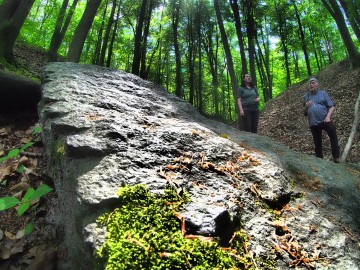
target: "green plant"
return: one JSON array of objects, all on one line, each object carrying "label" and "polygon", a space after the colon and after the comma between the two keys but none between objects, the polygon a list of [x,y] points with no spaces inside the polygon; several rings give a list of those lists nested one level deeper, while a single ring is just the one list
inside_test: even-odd
[{"label": "green plant", "polygon": [[238,241],[243,241],[241,234],[235,234],[232,242],[233,248],[225,250],[219,246],[215,239],[209,239],[199,236],[185,236],[185,228],[181,229],[184,221],[179,212],[182,204],[188,201],[180,196],[172,189],[167,189],[164,195],[157,197],[151,194],[144,185],[123,186],[118,193],[121,206],[112,212],[102,215],[97,221],[100,226],[106,226],[107,230],[106,240],[102,247],[96,252],[97,265],[98,269],[193,269],[251,269],[251,262],[243,250],[243,245]]},{"label": "green plant", "polygon": [[[0,198],[0,211],[6,210],[11,208],[14,207],[18,207],[17,212],[19,217],[23,215],[29,208],[32,204],[36,203],[38,199],[45,195],[53,190],[52,188],[45,184],[41,184],[36,190],[32,188],[29,188],[21,200],[13,196],[11,196]],[[25,226],[25,235],[30,234],[33,228],[33,222],[30,223]]]},{"label": "green plant", "polygon": [[32,134],[36,136],[32,140],[25,144],[20,148],[15,148],[10,150],[6,156],[0,158],[0,163],[8,159],[17,157],[21,154],[20,153],[24,151],[28,148],[35,144],[38,139],[39,139],[39,135],[41,132],[41,128],[38,124],[38,126],[33,127]]},{"label": "green plant", "polygon": [[[32,205],[36,204],[39,198],[54,190],[45,184],[41,184],[37,189],[29,188],[21,200],[14,196],[9,196],[0,198],[0,211],[9,209],[13,207],[17,207],[17,213],[20,218],[30,207]],[[41,126],[35,126],[32,131],[32,134],[35,135],[32,141],[30,141],[22,146],[21,148],[15,148],[10,150],[6,156],[0,158],[0,163],[12,158],[17,158],[21,153],[34,144],[39,139],[39,135],[41,131]],[[30,234],[35,226],[32,221],[25,226],[25,235]],[[20,164],[15,171],[21,174],[24,172],[25,168],[24,164]],[[1,179],[0,184],[4,186],[8,183],[6,179]]]}]

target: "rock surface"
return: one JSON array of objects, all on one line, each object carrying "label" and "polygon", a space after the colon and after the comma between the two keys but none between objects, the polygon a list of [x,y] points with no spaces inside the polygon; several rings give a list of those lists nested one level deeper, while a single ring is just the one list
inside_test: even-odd
[{"label": "rock surface", "polygon": [[96,227],[95,220],[102,213],[112,209],[117,205],[116,194],[119,186],[145,183],[153,193],[161,193],[168,184],[187,191],[191,196],[191,202],[187,204],[181,214],[185,217],[186,233],[220,237],[220,244],[226,245],[235,230],[242,228],[251,238],[248,248],[258,269],[270,269],[266,265],[273,259],[275,269],[287,269],[291,263],[303,267],[312,264],[318,269],[360,269],[359,233],[360,217],[359,171],[345,165],[335,164],[296,152],[263,136],[245,133],[220,123],[204,118],[188,103],[170,94],[160,87],[130,74],[94,66],[69,63],[52,63],[46,66],[42,80],[43,95],[39,106],[40,120],[43,127],[43,139],[49,158],[49,172],[54,180],[59,200],[59,223],[63,237],[64,249],[68,257],[63,260],[60,269],[94,269],[93,251],[101,245],[104,238],[104,231]]}]

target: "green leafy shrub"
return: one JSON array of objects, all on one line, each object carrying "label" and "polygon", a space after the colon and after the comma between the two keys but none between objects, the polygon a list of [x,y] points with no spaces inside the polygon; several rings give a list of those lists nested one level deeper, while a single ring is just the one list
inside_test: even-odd
[{"label": "green leafy shrub", "polygon": [[112,212],[102,215],[98,220],[99,225],[107,227],[106,241],[96,254],[98,269],[205,269],[244,269],[244,263],[248,259],[240,257],[234,249],[224,250],[214,241],[204,241],[199,238],[188,239],[182,235],[180,216],[177,212],[185,200],[177,195],[175,191],[168,189],[162,197],[158,198],[151,194],[144,185],[126,186],[120,189],[118,193],[121,203],[121,207],[116,209]]}]

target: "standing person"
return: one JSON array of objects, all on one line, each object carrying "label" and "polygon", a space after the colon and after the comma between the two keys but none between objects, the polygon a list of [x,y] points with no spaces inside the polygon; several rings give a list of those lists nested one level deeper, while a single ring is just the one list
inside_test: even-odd
[{"label": "standing person", "polygon": [[241,86],[238,90],[238,104],[240,115],[243,121],[243,129],[248,132],[257,133],[258,122],[259,118],[259,104],[260,98],[258,93],[258,89],[254,85],[251,77],[248,73],[242,76],[242,81]]},{"label": "standing person", "polygon": [[304,110],[304,115],[308,117],[309,124],[313,139],[315,147],[315,153],[318,158],[323,158],[322,147],[322,131],[325,130],[329,137],[331,145],[333,161],[337,163],[339,162],[340,153],[338,143],[336,128],[334,124],[331,120],[331,116],[335,109],[335,105],[327,93],[323,90],[319,90],[319,81],[315,78],[311,78],[309,81],[309,90],[307,94],[305,94],[303,102]]}]

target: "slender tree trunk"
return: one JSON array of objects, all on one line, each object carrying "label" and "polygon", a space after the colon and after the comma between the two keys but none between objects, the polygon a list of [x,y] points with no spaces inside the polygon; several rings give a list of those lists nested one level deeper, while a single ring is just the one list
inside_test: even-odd
[{"label": "slender tree trunk", "polygon": [[277,5],[275,8],[277,16],[280,39],[284,56],[285,65],[286,73],[286,85],[288,88],[291,84],[291,80],[289,64],[289,51],[287,41],[288,37],[287,30],[286,19],[284,18],[285,14],[284,13],[284,9],[281,5]]},{"label": "slender tree trunk", "polygon": [[104,66],[105,60],[106,51],[108,47],[109,40],[112,26],[114,23],[114,17],[116,9],[117,4],[117,0],[113,0],[112,4],[112,8],[110,14],[104,36],[102,43],[99,61],[98,64],[102,66]]},{"label": "slender tree trunk", "polygon": [[188,28],[187,26],[188,32],[188,57],[189,77],[189,100],[190,104],[194,105],[194,89],[195,87],[194,83],[195,73],[194,75],[195,69],[194,65],[195,57],[195,42],[193,26],[194,22],[192,14],[193,10],[192,8],[191,8],[188,13]]},{"label": "slender tree trunk", "polygon": [[182,95],[182,88],[181,67],[181,58],[178,40],[178,36],[179,16],[180,8],[181,4],[181,0],[173,0],[173,4],[172,25],[173,34],[174,42],[175,55],[176,67],[176,86],[175,95],[179,97],[183,96]]},{"label": "slender tree trunk", "polygon": [[93,64],[97,64],[100,65],[99,60],[100,62],[100,56],[102,45],[103,35],[105,24],[105,22],[109,0],[105,0],[105,7],[103,11],[100,28],[95,30],[98,30],[97,39],[97,41],[95,45],[95,49],[93,55]]},{"label": "slender tree trunk", "polygon": [[120,0],[120,3],[118,5],[117,15],[116,17],[115,24],[114,26],[111,40],[108,52],[107,61],[106,67],[110,67],[111,63],[112,56],[113,50],[113,48],[117,32],[118,26],[118,22],[120,17],[120,13],[122,2],[122,0]]},{"label": "slender tree trunk", "polygon": [[141,46],[143,31],[143,26],[145,18],[146,8],[147,4],[147,0],[142,0],[142,3],[140,8],[140,12],[138,17],[135,35],[134,44],[133,62],[132,67],[132,74],[139,75],[140,75],[141,52]]},{"label": "slender tree trunk", "polygon": [[[217,33],[214,39],[212,33],[212,29],[211,29],[207,32],[207,36],[203,41],[203,46],[205,50],[209,64],[209,68],[212,76],[212,84],[213,88],[212,93],[212,99],[214,104],[215,114],[218,114],[219,112],[217,104],[218,104],[218,55],[219,41],[219,37]],[[215,44],[213,44],[213,40],[215,40]]]},{"label": "slender tree trunk", "polygon": [[60,34],[61,28],[66,14],[66,10],[68,6],[69,0],[64,0],[60,9],[58,17],[56,21],[55,29],[54,30],[51,41],[50,46],[48,52],[48,57],[50,61],[54,61],[57,60],[57,53],[54,49],[55,41],[56,43],[60,36]]},{"label": "slender tree trunk", "polygon": [[[265,57],[261,47],[258,39],[256,35],[256,42],[258,49],[257,65],[259,70],[260,77],[262,82],[263,90],[264,101],[265,103],[270,100],[272,99],[272,94],[271,77],[270,73],[269,52],[269,46],[267,43],[266,47],[264,43]],[[264,36],[263,39],[264,41]]]},{"label": "slender tree trunk", "polygon": [[67,57],[68,62],[79,62],[86,38],[93,22],[94,18],[102,0],[88,0],[84,13],[75,31],[72,39]]},{"label": "slender tree trunk", "polygon": [[248,44],[249,64],[250,70],[250,74],[252,78],[253,83],[256,85],[256,78],[255,57],[255,41],[254,43],[256,30],[254,18],[254,4],[255,4],[253,0],[247,0],[245,1],[243,0],[243,3],[246,15],[245,14],[246,20],[247,32]]},{"label": "slender tree trunk", "polygon": [[352,127],[349,135],[348,140],[340,159],[341,162],[345,162],[346,159],[350,152],[353,142],[359,126],[360,120],[360,96],[360,91],[358,88],[358,97],[355,103],[354,115],[354,119]]},{"label": "slender tree trunk", "polygon": [[63,25],[60,25],[60,29],[56,27],[52,37],[48,52],[49,61],[57,61],[58,59],[58,51],[69,25],[70,25],[71,19],[74,13],[78,0],[74,0],[66,17],[65,21]]},{"label": "slender tree trunk", "polygon": [[312,74],[310,62],[308,53],[307,48],[307,42],[306,44],[304,29],[302,25],[300,16],[299,12],[297,8],[297,5],[294,1],[293,3],[294,9],[298,24],[298,32],[300,36],[302,49],[304,54],[305,61],[307,69],[308,76],[311,76]]},{"label": "slender tree trunk", "polygon": [[241,29],[242,29],[239,6],[238,4],[238,0],[230,0],[230,2],[233,13],[235,25],[238,41],[240,50],[241,62],[242,69],[241,74],[243,75],[248,73],[246,56],[245,53],[245,48],[243,34]]},{"label": "slender tree trunk", "polygon": [[237,101],[236,103],[237,92],[238,86],[235,72],[233,62],[230,48],[225,30],[219,6],[218,0],[214,0],[214,6],[216,14],[218,24],[221,36],[221,38],[226,56],[227,64],[228,69],[231,80],[233,95],[234,101],[236,105]]},{"label": "slender tree trunk", "polygon": [[153,0],[150,0],[149,6],[147,12],[145,19],[145,25],[144,29],[143,40],[141,46],[141,58],[140,77],[144,79],[147,79],[148,74],[147,73],[146,65],[147,51],[147,39],[148,37],[151,20],[151,16],[154,5]]},{"label": "slender tree trunk", "polygon": [[202,78],[203,74],[202,67],[202,45],[201,47],[202,41],[202,34],[201,30],[202,18],[201,14],[202,8],[202,2],[200,1],[198,2],[197,17],[197,28],[198,48],[198,53],[199,57],[198,64],[198,83],[197,92],[198,104],[198,108],[201,113],[204,111],[203,104],[203,98],[202,94],[203,90],[203,82]]}]

